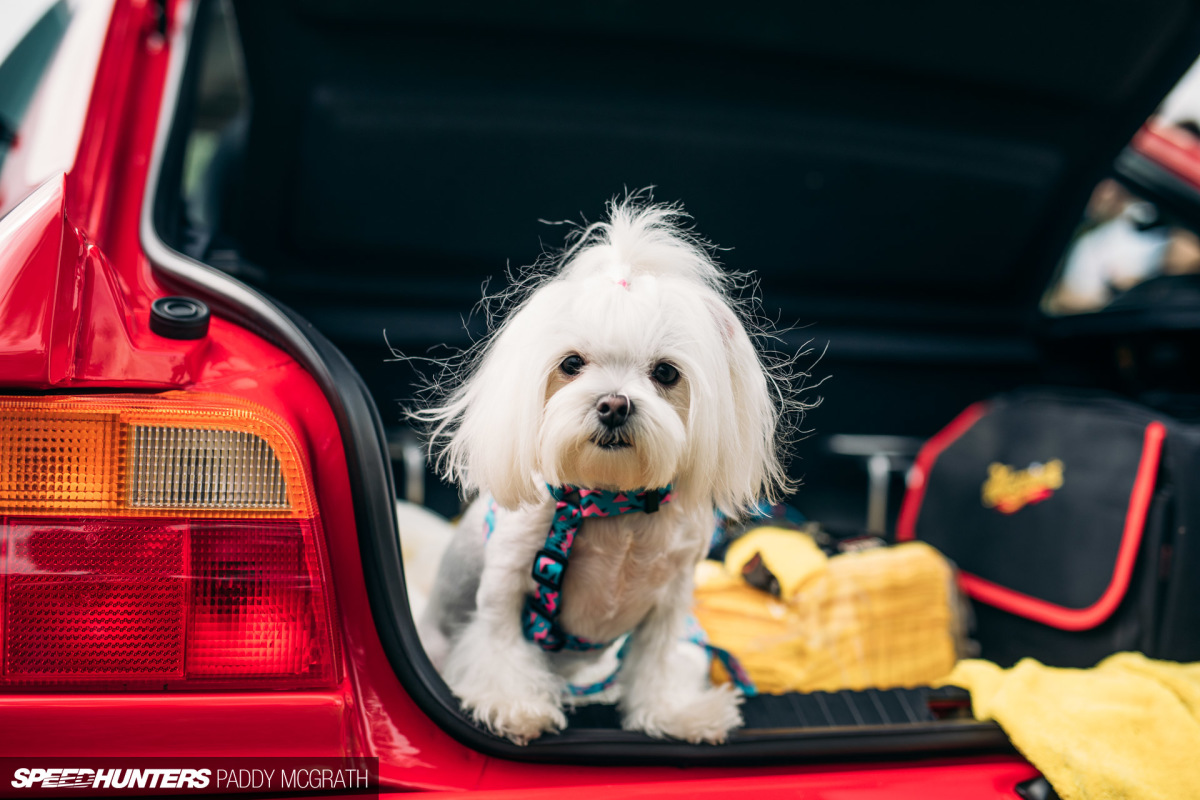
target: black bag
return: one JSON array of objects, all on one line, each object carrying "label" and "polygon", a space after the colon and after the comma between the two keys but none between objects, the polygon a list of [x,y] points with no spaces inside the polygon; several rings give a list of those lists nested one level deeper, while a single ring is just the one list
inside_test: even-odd
[{"label": "black bag", "polygon": [[1027,655],[1054,666],[1088,667],[1115,651],[1136,650],[1156,658],[1184,661],[1200,660],[1200,551],[1195,541],[1200,529],[1200,430],[1144,407],[1109,395],[1046,389],[1016,392],[971,406],[924,446],[914,466],[897,527],[898,540],[922,539],[939,549],[959,566],[963,589],[973,599],[982,656],[1006,666]]}]

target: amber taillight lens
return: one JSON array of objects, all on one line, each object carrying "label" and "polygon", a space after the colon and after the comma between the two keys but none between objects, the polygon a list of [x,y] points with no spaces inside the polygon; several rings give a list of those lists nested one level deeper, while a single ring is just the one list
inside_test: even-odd
[{"label": "amber taillight lens", "polygon": [[262,408],[225,396],[172,393],[156,396],[0,398],[0,687],[11,689],[96,688],[160,689],[317,688],[336,683],[337,653],[322,531],[306,467],[293,434],[282,421]]}]

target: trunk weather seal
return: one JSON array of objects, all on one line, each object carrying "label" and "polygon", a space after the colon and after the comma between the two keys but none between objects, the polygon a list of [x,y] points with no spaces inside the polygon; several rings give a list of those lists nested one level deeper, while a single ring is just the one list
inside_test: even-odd
[{"label": "trunk weather seal", "polygon": [[244,326],[282,348],[312,375],[325,395],[337,420],[346,454],[365,581],[378,637],[400,683],[419,708],[447,733],[466,746],[489,756],[520,761],[624,766],[657,764],[682,766],[785,763],[833,759],[853,761],[1015,752],[996,724],[959,720],[906,725],[748,732],[734,735],[729,743],[715,747],[652,739],[637,733],[615,730],[570,730],[521,747],[480,730],[463,713],[421,648],[407,602],[394,505],[395,492],[382,420],[367,387],[345,356],[306,320],[264,294],[221,271],[178,252],[164,241],[157,230],[171,201],[159,191],[166,153],[178,154],[184,134],[175,124],[182,91],[198,61],[189,52],[199,2],[180,4],[170,42],[169,64],[139,226],[141,245],[157,275],[167,284],[206,300],[214,312]]}]

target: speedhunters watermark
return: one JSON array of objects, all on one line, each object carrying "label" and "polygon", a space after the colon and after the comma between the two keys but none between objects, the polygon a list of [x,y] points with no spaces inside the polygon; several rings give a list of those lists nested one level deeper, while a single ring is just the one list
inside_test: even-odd
[{"label": "speedhunters watermark", "polygon": [[316,792],[363,795],[378,795],[378,758],[143,758],[55,758],[0,758],[0,797],[57,796],[118,796],[233,793],[305,793]]},{"label": "speedhunters watermark", "polygon": [[165,789],[185,788],[206,789],[210,787],[212,771],[208,769],[138,769],[42,768],[17,768],[10,785],[15,788],[78,788],[101,789],[107,788],[128,789],[138,788]]}]

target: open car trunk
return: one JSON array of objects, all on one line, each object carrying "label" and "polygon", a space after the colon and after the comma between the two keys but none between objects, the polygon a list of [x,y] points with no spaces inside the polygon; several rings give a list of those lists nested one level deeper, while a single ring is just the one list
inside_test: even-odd
[{"label": "open car trunk", "polygon": [[[474,307],[486,282],[499,289],[507,266],[529,264],[562,241],[563,229],[539,221],[599,218],[606,198],[649,185],[659,200],[682,200],[727,267],[758,273],[765,314],[787,328],[779,346],[805,355],[823,403],[809,414],[791,471],[804,482],[792,505],[835,532],[892,532],[907,464],[917,445],[975,399],[1018,386],[1060,380],[1039,344],[1037,305],[1093,185],[1200,49],[1200,8],[1182,0],[994,4],[970,11],[940,0],[913,12],[893,3],[585,6],[520,11],[491,3],[437,4],[210,1],[201,3],[154,207],[156,233],[168,247],[248,282],[310,322],[360,372],[384,422],[402,492],[449,517],[458,512],[457,494],[421,467],[399,407],[413,399],[426,368],[420,358],[396,363],[389,348],[417,357],[448,355],[486,330]],[[415,644],[392,535],[378,528],[362,534],[364,558],[391,632],[380,631],[407,689],[429,715],[475,747],[511,757],[675,761],[922,752],[1005,747],[998,729],[969,721],[961,692],[923,690],[758,697],[747,706],[747,726],[718,752],[617,731],[611,708],[583,709],[565,734],[518,749],[471,728]],[[868,493],[867,460],[882,452],[890,465]],[[1084,371],[1071,379],[1085,384],[1103,379]]]}]

